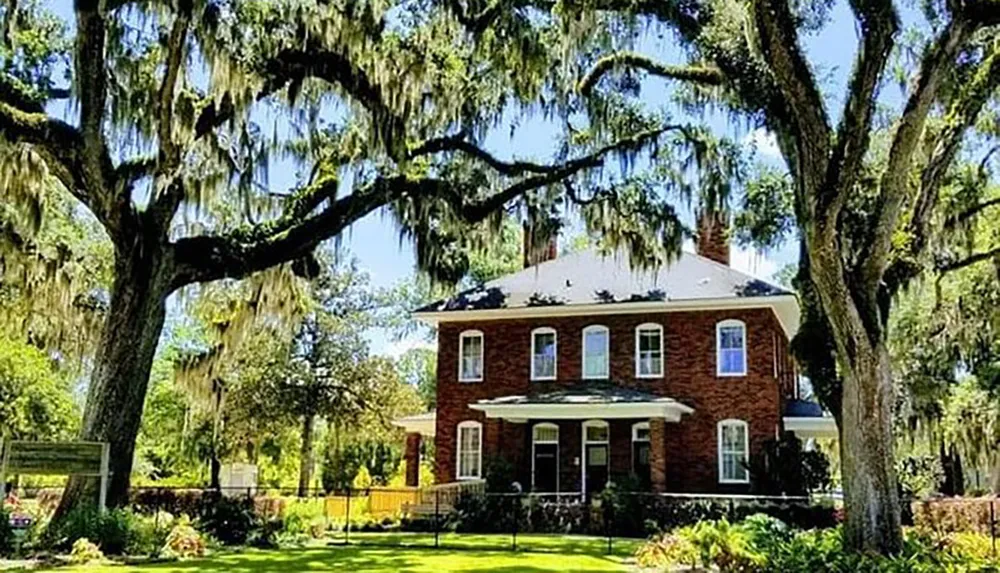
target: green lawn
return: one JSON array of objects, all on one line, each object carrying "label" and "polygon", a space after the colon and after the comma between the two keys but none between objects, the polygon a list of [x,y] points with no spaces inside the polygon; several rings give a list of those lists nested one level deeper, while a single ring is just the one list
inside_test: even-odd
[{"label": "green lawn", "polygon": [[266,551],[249,550],[241,553],[223,554],[205,559],[137,566],[111,565],[68,568],[58,568],[59,572],[102,573],[176,573],[213,572],[250,573],[277,571],[302,572],[316,571],[436,573],[458,572],[473,573],[540,573],[569,571],[587,573],[629,571],[624,559],[634,550],[635,542],[615,541],[614,555],[606,555],[606,539],[533,535],[519,536],[519,549],[526,549],[515,553],[510,550],[510,536],[462,535],[445,535],[441,537],[442,549],[433,549],[433,536],[425,534],[351,534],[352,545]]}]

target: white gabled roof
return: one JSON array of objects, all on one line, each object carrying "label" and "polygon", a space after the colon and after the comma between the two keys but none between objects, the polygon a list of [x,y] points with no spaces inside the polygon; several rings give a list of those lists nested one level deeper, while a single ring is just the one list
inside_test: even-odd
[{"label": "white gabled roof", "polygon": [[789,337],[796,332],[799,324],[798,300],[793,292],[698,255],[684,252],[678,260],[658,269],[633,269],[626,255],[604,256],[595,250],[585,250],[557,258],[500,278],[417,310],[415,316],[433,322],[482,318],[514,318],[537,315],[599,314],[697,309],[772,307]]}]

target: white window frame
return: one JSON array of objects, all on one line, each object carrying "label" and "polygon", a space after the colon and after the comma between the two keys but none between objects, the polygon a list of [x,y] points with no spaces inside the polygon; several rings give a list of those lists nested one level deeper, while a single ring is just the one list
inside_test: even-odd
[{"label": "white window frame", "polygon": [[[476,330],[467,330],[460,333],[459,338],[458,369],[458,378],[459,382],[482,382],[485,369],[485,337],[482,331]],[[464,361],[464,351],[466,340],[473,338],[480,338],[480,359],[481,369],[478,377],[465,377],[463,369]]]},{"label": "white window frame", "polygon": [[[531,452],[532,462],[532,491],[535,491],[536,475],[536,470],[535,466],[536,456],[536,446],[540,444],[554,444],[556,447],[556,490],[554,493],[560,492],[560,475],[561,471],[560,456],[559,433],[559,425],[552,423],[544,422],[532,425],[532,448]],[[535,430],[539,428],[556,429],[556,436],[555,440],[537,440]],[[544,493],[552,493],[550,492],[541,492]]]},{"label": "white window frame", "polygon": [[[531,381],[553,381],[557,379],[558,371],[558,333],[553,327],[540,327],[531,330],[531,336],[530,377]],[[535,370],[536,346],[536,341],[535,337],[539,334],[552,334],[554,339],[553,346],[554,350],[553,361],[553,374],[550,376],[537,376]]]},{"label": "white window frame", "polygon": [[[455,460],[456,470],[455,474],[457,481],[477,480],[482,478],[482,460],[483,426],[480,422],[474,421],[463,421],[457,425],[456,436]],[[462,447],[462,431],[465,429],[474,429],[479,429],[478,433],[479,437],[477,451],[476,475],[468,475],[462,476],[461,471]]]},{"label": "white window frame", "polygon": [[650,430],[650,423],[647,421],[643,422],[638,422],[632,425],[632,442],[650,442],[652,438],[643,439],[639,439],[638,434],[638,430]]},{"label": "white window frame", "polygon": [[[746,325],[743,321],[732,319],[728,319],[716,323],[716,355],[717,377],[743,377],[747,375],[747,330]],[[742,328],[742,369],[738,372],[723,372],[722,347],[722,333],[723,329],[737,327]]]},{"label": "white window frame", "polygon": [[[581,337],[581,356],[582,360],[581,365],[581,379],[610,379],[610,364],[611,360],[610,351],[610,331],[607,326],[599,325],[590,325],[583,329]],[[605,343],[604,354],[606,358],[605,369],[603,375],[588,375],[586,366],[587,364],[587,346],[586,342],[588,333],[603,332],[605,335]]]},{"label": "white window frame", "polygon": [[[635,374],[637,378],[663,378],[665,370],[664,337],[664,330],[662,325],[657,323],[644,323],[637,326],[635,330]],[[641,374],[641,362],[640,349],[641,333],[644,331],[651,331],[653,330],[657,331],[659,336],[659,343],[660,371],[657,373]]]},{"label": "white window frame", "polygon": [[[586,493],[586,476],[588,463],[587,456],[587,446],[591,444],[604,444],[608,446],[607,450],[607,467],[609,468],[608,477],[610,482],[610,465],[611,461],[610,440],[610,426],[608,422],[604,420],[586,420],[581,424],[582,432],[581,444],[582,443],[580,462],[581,472],[581,492]],[[588,427],[604,427],[607,431],[605,440],[588,440],[587,431]]]},{"label": "white window frame", "polygon": [[748,484],[750,480],[749,469],[744,468],[744,473],[745,477],[741,479],[730,479],[725,477],[724,472],[724,456],[727,452],[724,451],[723,432],[725,427],[734,426],[742,427],[744,439],[743,449],[744,463],[749,463],[749,428],[747,422],[739,419],[727,419],[720,421],[717,425],[718,474],[718,479],[720,484]]}]

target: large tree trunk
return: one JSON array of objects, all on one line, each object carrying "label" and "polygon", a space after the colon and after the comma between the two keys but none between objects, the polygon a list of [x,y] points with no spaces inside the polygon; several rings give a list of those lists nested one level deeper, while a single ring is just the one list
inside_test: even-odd
[{"label": "large tree trunk", "polygon": [[849,284],[835,238],[826,227],[809,236],[809,274],[828,322],[835,346],[839,377],[842,383],[839,426],[845,511],[844,542],[847,549],[893,555],[902,549],[901,509],[893,452],[892,418],[893,410],[893,386],[889,355],[886,345],[884,316],[888,309],[879,307],[875,285]]},{"label": "large tree trunk", "polygon": [[856,346],[850,366],[844,371],[841,437],[840,443],[846,516],[844,535],[847,546],[859,550],[883,553],[897,553],[902,547],[900,502],[893,452],[892,419],[893,394],[888,352],[882,341],[874,345],[862,344]]},{"label": "large tree trunk", "polygon": [[[151,367],[165,317],[165,301],[171,290],[172,262],[164,247],[138,236],[131,245],[116,248],[115,276],[108,313],[105,322],[89,388],[80,436],[80,440],[110,443],[110,483],[107,501],[110,506],[122,506],[127,500],[135,444],[140,425]],[[96,503],[99,478],[72,476],[67,485],[57,515],[61,517],[74,507]]]},{"label": "large tree trunk", "polygon": [[306,497],[309,493],[309,491],[314,463],[313,456],[313,444],[315,420],[315,414],[307,414],[303,417],[302,442],[300,456],[300,471],[298,493],[299,497]]}]

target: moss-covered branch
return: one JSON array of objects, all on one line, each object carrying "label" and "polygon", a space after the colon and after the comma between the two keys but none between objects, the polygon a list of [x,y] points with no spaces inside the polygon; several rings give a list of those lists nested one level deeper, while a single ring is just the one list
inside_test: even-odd
[{"label": "moss-covered branch", "polygon": [[798,39],[796,21],[786,0],[755,0],[752,4],[752,15],[762,56],[767,61],[790,116],[787,120],[795,135],[797,165],[792,167],[800,181],[798,192],[806,195],[799,200],[806,208],[806,215],[811,219],[816,220],[815,205],[816,194],[822,187],[829,159],[832,133],[822,98],[811,70],[803,55]]},{"label": "moss-covered branch", "polygon": [[978,25],[956,16],[939,35],[932,46],[926,51],[906,105],[892,141],[886,166],[880,182],[880,199],[872,220],[872,233],[863,250],[858,275],[862,283],[872,288],[878,285],[886,268],[891,249],[891,243],[907,193],[907,186],[914,156],[919,145],[929,111],[938,94],[939,87],[945,74],[951,69],[960,50]]},{"label": "moss-covered branch", "polygon": [[861,39],[848,89],[848,96],[837,131],[836,142],[828,169],[827,182],[820,191],[823,195],[819,199],[818,211],[826,214],[829,224],[838,217],[841,206],[858,178],[864,158],[869,146],[872,117],[876,102],[878,86],[894,43],[894,37],[899,27],[898,16],[890,0],[857,0],[851,3],[861,30]]},{"label": "moss-covered branch", "polygon": [[721,71],[713,66],[681,65],[672,65],[660,63],[640,54],[632,52],[619,52],[601,57],[593,66],[580,80],[577,85],[577,91],[587,96],[605,74],[613,70],[624,68],[632,68],[641,70],[658,77],[711,86],[721,85],[725,78]]}]

